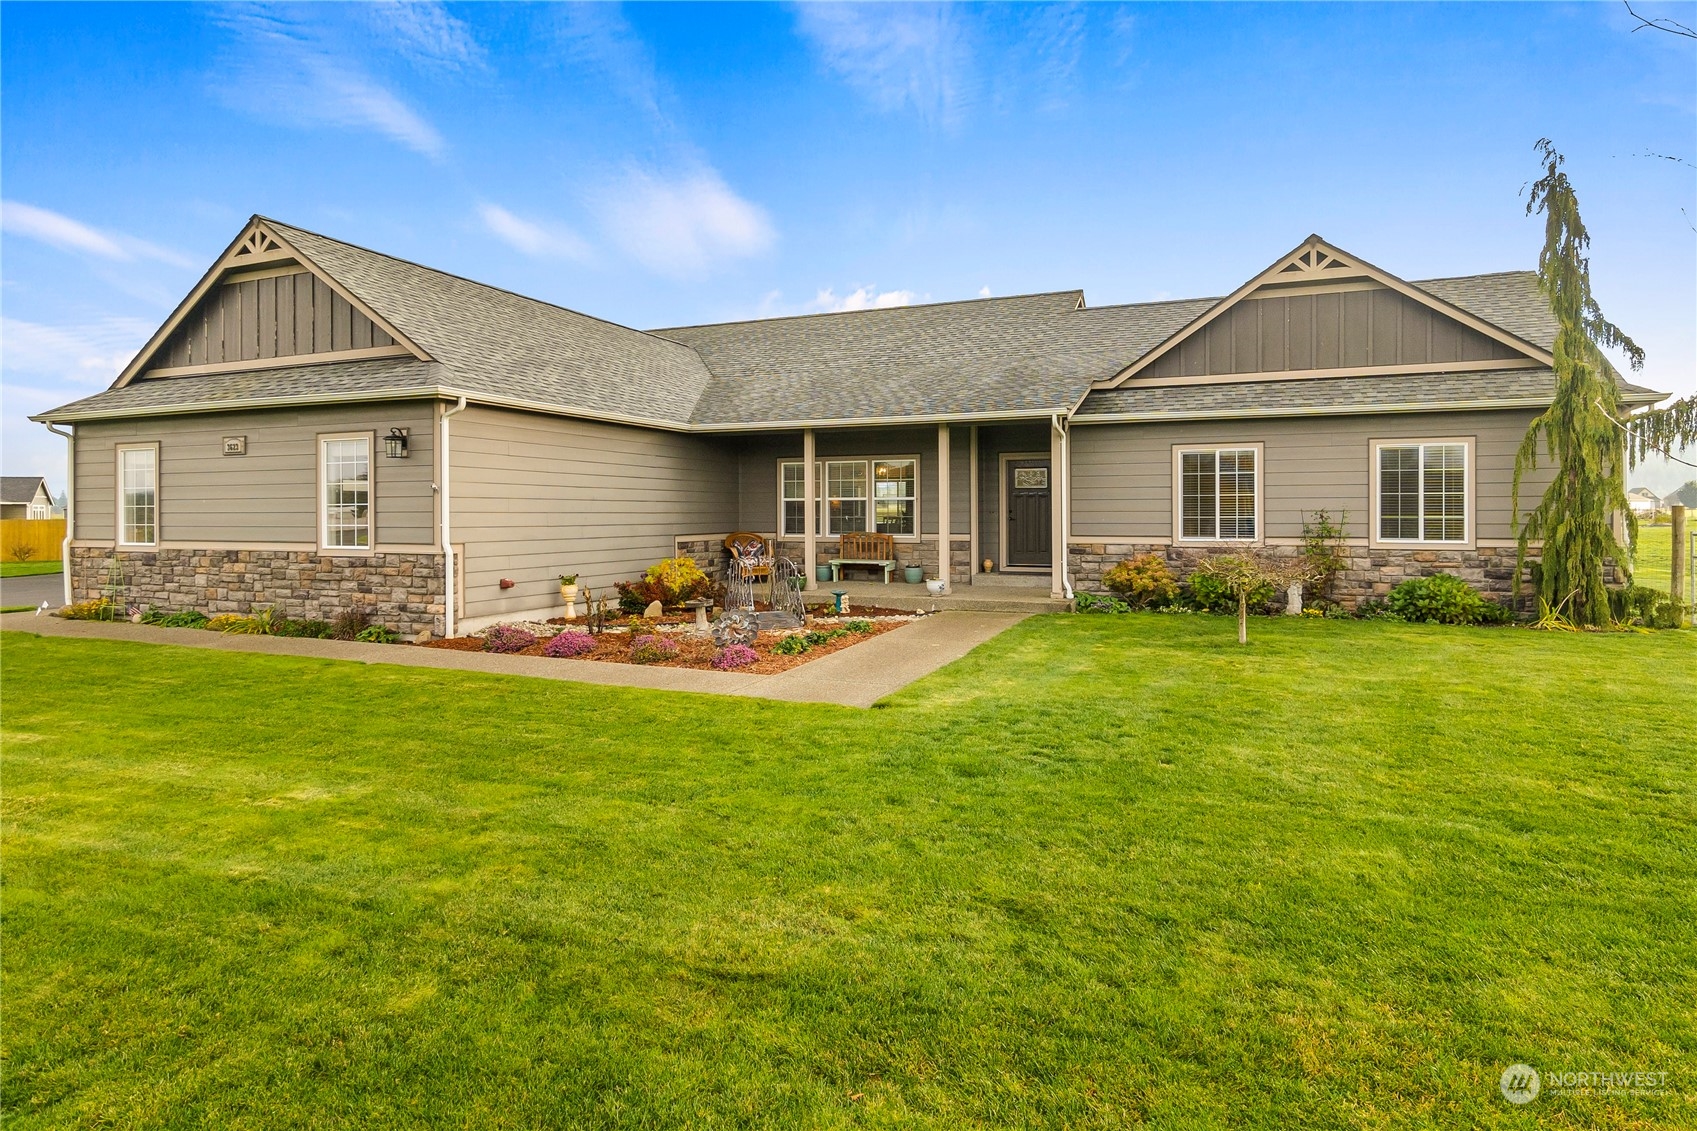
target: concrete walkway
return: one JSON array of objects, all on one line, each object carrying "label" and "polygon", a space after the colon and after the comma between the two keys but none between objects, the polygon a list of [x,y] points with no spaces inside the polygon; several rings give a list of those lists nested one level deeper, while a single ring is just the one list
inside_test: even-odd
[{"label": "concrete walkway", "polygon": [[595,684],[754,697],[787,701],[826,703],[863,708],[954,661],[1024,618],[1025,614],[947,612],[928,617],[779,674],[763,675],[505,655],[403,646],[259,636],[226,635],[201,629],[175,629],[136,624],[65,620],[22,613],[0,615],[0,630],[38,633],[43,636],[123,640],[200,648],[536,677]]}]

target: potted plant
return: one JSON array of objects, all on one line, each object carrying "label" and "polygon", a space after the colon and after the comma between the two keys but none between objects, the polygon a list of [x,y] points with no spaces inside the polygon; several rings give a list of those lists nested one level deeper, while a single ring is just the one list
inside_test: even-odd
[{"label": "potted plant", "polygon": [[831,566],[827,564],[818,564],[816,568],[815,576],[817,581],[822,582],[830,582],[832,578]]},{"label": "potted plant", "polygon": [[924,579],[923,567],[919,565],[906,565],[903,570],[904,579],[907,584],[920,584]]},{"label": "potted plant", "polygon": [[559,578],[560,591],[562,599],[569,605],[576,601],[578,590],[578,574],[561,574]]}]

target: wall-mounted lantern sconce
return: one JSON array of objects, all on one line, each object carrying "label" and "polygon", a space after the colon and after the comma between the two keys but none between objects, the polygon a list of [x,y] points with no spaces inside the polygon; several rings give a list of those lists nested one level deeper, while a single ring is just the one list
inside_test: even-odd
[{"label": "wall-mounted lantern sconce", "polygon": [[406,458],[408,454],[408,429],[393,427],[384,439],[386,454],[387,458]]}]

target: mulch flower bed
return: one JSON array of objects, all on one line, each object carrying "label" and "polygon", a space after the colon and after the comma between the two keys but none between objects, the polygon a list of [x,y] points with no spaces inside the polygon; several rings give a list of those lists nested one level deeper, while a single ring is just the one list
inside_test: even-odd
[{"label": "mulch flower bed", "polygon": [[[793,632],[761,632],[753,646],[758,658],[755,662],[734,670],[752,674],[776,674],[906,625],[917,615],[907,611],[893,610],[888,614],[904,619],[873,621],[869,632],[855,633],[812,646],[808,651],[796,655],[774,652],[774,647]],[[663,638],[678,645],[676,655],[644,666],[712,670],[712,661],[718,650],[710,638],[676,630],[663,633]],[[631,663],[632,631],[608,631],[595,638],[594,650],[572,658],[609,663]],[[419,647],[478,652],[484,651],[484,638],[474,636],[429,641]],[[657,626],[693,624],[693,616],[646,621],[633,632],[639,636]],[[864,610],[857,608],[855,617],[810,620],[809,627],[828,631],[851,619],[859,619]],[[544,656],[547,639],[538,633],[538,642],[510,655]],[[557,627],[569,623],[558,620],[547,622]]]}]

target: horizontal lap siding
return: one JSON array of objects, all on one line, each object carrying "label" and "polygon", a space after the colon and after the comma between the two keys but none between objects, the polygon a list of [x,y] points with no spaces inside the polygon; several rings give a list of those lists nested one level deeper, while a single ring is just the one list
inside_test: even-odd
[{"label": "horizontal lap siding", "polygon": [[[119,444],[159,443],[159,535],[162,542],[206,544],[278,543],[317,544],[318,435],[337,432],[374,432],[373,468],[376,540],[379,545],[435,543],[433,409],[428,401],[337,408],[194,415],[76,426],[77,490],[75,502],[78,539],[107,540],[114,538],[115,450]],[[409,429],[410,453],[407,459],[385,459],[382,438],[392,426]],[[223,456],[224,436],[246,436],[247,455]]]},{"label": "horizontal lap siding", "polygon": [[[1304,515],[1320,509],[1349,512],[1349,535],[1366,538],[1370,519],[1371,439],[1475,437],[1475,537],[1489,540],[1514,537],[1510,509],[1514,455],[1533,413],[1527,410],[1492,412],[1309,418],[1255,422],[1237,421],[1076,426],[1073,432],[1072,537],[1079,540],[1160,539],[1172,537],[1172,448],[1174,444],[1201,445],[1264,444],[1263,507],[1266,534],[1277,539],[1300,537]],[[1523,484],[1522,511],[1535,502],[1548,482],[1547,471],[1538,471]]]},{"label": "horizontal lap siding", "polygon": [[[673,554],[673,539],[680,534],[728,532],[735,524],[738,469],[726,443],[654,430],[474,407],[451,418],[453,541],[463,547],[465,617],[477,617],[535,608],[558,601],[557,576],[568,571],[579,573],[581,584],[599,589],[640,574],[646,567]],[[516,582],[511,590],[498,587],[502,577]]]}]

